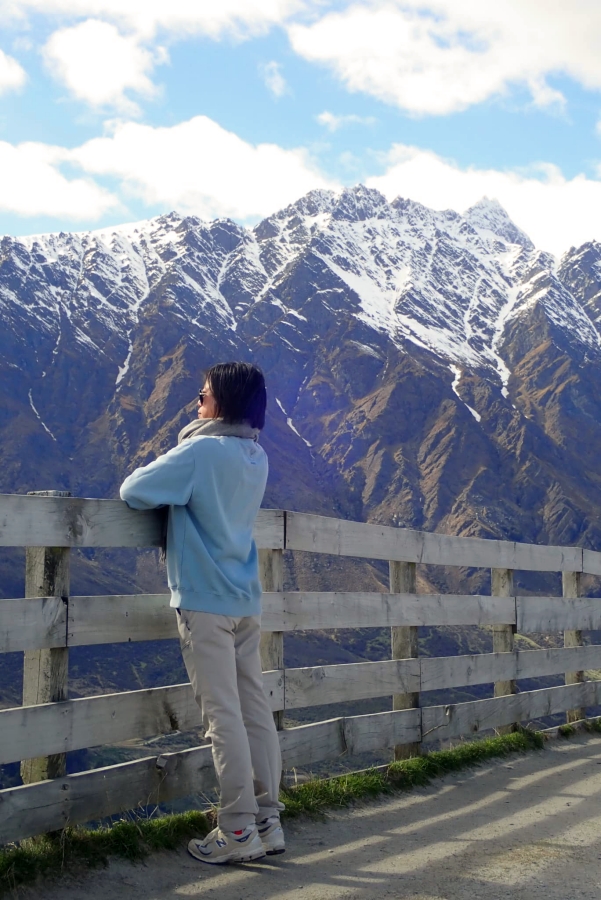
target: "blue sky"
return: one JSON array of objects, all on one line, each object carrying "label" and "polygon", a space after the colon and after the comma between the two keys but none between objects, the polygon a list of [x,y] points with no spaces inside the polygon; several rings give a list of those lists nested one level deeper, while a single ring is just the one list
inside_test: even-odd
[{"label": "blue sky", "polygon": [[591,0],[576,0],[569,5],[540,0],[510,0],[490,5],[474,0],[358,0],[352,3],[309,0],[53,0],[0,0],[0,233],[16,234],[97,228],[177,210],[207,218],[226,216],[251,224],[316,187],[336,189],[362,181],[392,198],[400,194],[436,207],[463,210],[485,194],[498,199],[538,246],[558,254],[601,233],[601,5]]}]

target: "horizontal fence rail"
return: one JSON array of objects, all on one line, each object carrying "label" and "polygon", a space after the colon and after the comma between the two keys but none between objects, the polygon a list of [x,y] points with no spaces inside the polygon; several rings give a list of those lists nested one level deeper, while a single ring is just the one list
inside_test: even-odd
[{"label": "horizontal fence rail", "polygon": [[[431,595],[334,592],[265,592],[263,596],[262,630],[266,632],[408,625],[484,625],[498,622],[516,624],[516,598],[467,595]],[[77,646],[177,638],[175,611],[169,607],[169,595],[116,595],[61,598],[42,598],[0,601],[0,652],[30,648]],[[39,618],[29,609],[30,604],[36,609]]]},{"label": "horizontal fence rail", "polygon": [[[279,510],[260,510],[253,536],[260,550],[263,585],[262,646],[265,690],[277,723],[285,768],[308,766],[330,759],[389,749],[419,751],[420,746],[494,729],[507,730],[518,724],[565,712],[571,721],[601,701],[601,645],[583,645],[582,631],[601,630],[601,599],[580,597],[580,574],[601,575],[601,552],[434,534]],[[0,711],[0,765],[19,761],[31,784],[0,791],[0,843],[213,789],[216,785],[209,746],[202,746],[65,776],[64,753],[200,729],[201,717],[189,683],[67,700],[67,660],[70,647],[177,639],[176,618],[167,595],[70,596],[68,573],[69,547],[155,547],[160,544],[161,518],[155,511],[137,512],[120,501],[50,496],[0,495],[0,546],[28,547],[28,593],[54,595],[0,601],[0,652],[24,652],[31,684],[40,658],[55,686],[45,695],[28,689],[25,705]],[[283,591],[282,551],[293,550],[390,561],[390,592]],[[284,666],[283,634],[293,632],[372,627],[391,628],[391,660],[294,668]],[[447,657],[420,657],[416,634],[419,626],[468,626],[492,628],[495,652]],[[416,594],[415,566],[421,564],[493,569],[492,595]],[[391,696],[393,711],[340,717],[292,728],[282,728],[285,711]],[[521,596],[514,591],[513,570],[562,572],[563,596]],[[425,692],[494,684],[494,698],[420,707],[420,696]],[[564,648],[514,650],[514,633],[563,632]],[[567,684],[515,693],[517,680],[564,676]]]},{"label": "horizontal fence rail", "polygon": [[364,558],[394,560],[434,565],[497,568],[531,571],[577,571],[597,575],[601,574],[601,553],[579,548],[545,546],[415,531],[407,529],[356,522],[287,511],[286,516],[286,549]]},{"label": "horizontal fence rail", "polygon": [[[262,509],[258,516],[255,531],[257,546],[261,548],[299,550],[337,555],[448,566],[499,568],[529,571],[581,572],[601,576],[601,552],[574,547],[560,547],[446,535],[287,511]],[[161,545],[161,518],[156,511],[138,511],[130,509],[120,500],[89,499],[0,494],[0,546],[97,547],[152,547]]]},{"label": "horizontal fence rail", "polygon": [[[394,660],[276,670],[264,672],[264,686],[273,712],[382,697],[398,693],[429,691],[491,683],[495,680],[535,678],[577,670],[601,669],[601,644],[575,648],[449,657]],[[55,703],[16,707],[0,711],[0,764],[36,757],[176,732],[184,732],[201,726],[201,716],[189,684],[183,684],[81,698]],[[488,700],[493,718],[506,701],[505,697]],[[529,693],[543,697],[555,687]],[[521,719],[540,717],[525,714]],[[456,706],[470,708],[470,702]],[[494,721],[494,726],[506,723]]]},{"label": "horizontal fence rail", "polygon": [[[212,791],[216,786],[210,747],[200,747],[184,751],[146,758],[38,783],[0,791],[0,843],[19,839],[46,831],[55,831],[67,826],[114,814],[140,805],[149,806],[195,793]],[[540,690],[486,700],[333,719],[281,731],[279,735],[285,769],[306,766],[347,755],[376,751],[418,741],[426,742],[478,732],[518,720],[528,720],[561,712],[573,707],[597,705],[601,700],[601,681]]]},{"label": "horizontal fence rail", "polygon": [[553,715],[575,707],[597,706],[601,700],[601,681],[593,681],[576,684],[549,688],[488,699],[435,707],[423,707],[422,712],[422,739],[439,740],[475,733],[515,722],[527,721]]},{"label": "horizontal fence rail", "polygon": [[[98,547],[115,548],[160,546],[162,541],[162,518],[156,510],[144,511],[133,510],[120,500],[89,499],[0,494],[0,546],[19,547]],[[258,513],[253,536],[259,548],[281,549],[284,545],[284,511],[263,509]]]},{"label": "horizontal fence rail", "polygon": [[[564,630],[601,630],[601,601],[597,598],[574,598],[538,596],[495,597],[484,595],[461,595],[391,594],[339,592],[268,592],[263,594],[262,628],[264,632],[281,632],[393,626],[441,626],[511,624],[522,634],[556,632]],[[178,638],[174,611],[169,605],[169,594],[60,597],[0,600],[0,652],[170,639]]]},{"label": "horizontal fence rail", "polygon": [[[85,822],[139,806],[156,804],[200,792],[210,792],[216,786],[210,747],[200,747],[183,751],[155,756],[29,785],[0,791],[0,843],[20,839],[32,834],[58,830],[70,824]],[[340,718],[284,730],[279,734],[284,766],[288,768],[309,765],[320,760],[338,757],[350,747],[354,753],[367,752],[380,748],[382,741],[390,746],[398,742],[407,742],[419,739],[419,709],[399,712],[388,712],[345,719]]]}]

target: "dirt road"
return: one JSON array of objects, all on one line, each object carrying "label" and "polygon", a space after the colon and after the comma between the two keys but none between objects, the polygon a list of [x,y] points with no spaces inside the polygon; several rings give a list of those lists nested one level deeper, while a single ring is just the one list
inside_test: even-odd
[{"label": "dirt road", "polygon": [[601,898],[601,738],[580,738],[569,742],[551,741],[544,751],[506,760],[441,780],[429,788],[346,812],[329,815],[325,822],[301,821],[287,828],[289,850],[285,855],[256,865],[214,868],[196,862],[184,852],[160,854],[141,866],[115,862],[109,868],[78,879],[66,878],[57,886],[27,890],[23,895],[31,900],[211,900],[379,900],[384,897],[418,900],[542,900]]}]

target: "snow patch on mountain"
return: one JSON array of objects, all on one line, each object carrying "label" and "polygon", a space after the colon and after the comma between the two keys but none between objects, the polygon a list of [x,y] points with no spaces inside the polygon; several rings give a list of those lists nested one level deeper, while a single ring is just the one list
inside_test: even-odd
[{"label": "snow patch on mountain", "polygon": [[[551,324],[588,353],[601,354],[601,342],[593,318],[558,279],[553,258],[537,251],[496,200],[484,198],[462,215],[452,210],[436,211],[402,197],[390,203],[377,191],[360,186],[339,192],[316,190],[248,230],[225,218],[207,222],[173,213],[146,221],[83,233],[39,235],[3,241],[3,267],[9,276],[1,283],[0,304],[12,304],[36,317],[36,327],[51,334],[56,353],[60,345],[63,319],[69,322],[73,339],[85,343],[91,354],[110,353],[118,390],[126,383],[144,304],[161,302],[161,315],[171,318],[191,338],[208,326],[232,337],[255,313],[265,327],[273,327],[284,346],[297,355],[310,337],[311,322],[302,307],[307,299],[323,304],[329,315],[353,318],[403,348],[411,343],[430,352],[450,366],[488,371],[507,395],[511,369],[501,355],[507,327],[538,304]],[[291,294],[297,266],[306,280]]]},{"label": "snow patch on mountain", "polygon": [[276,402],[282,412],[286,417],[286,421],[289,428],[305,443],[307,447],[311,448],[312,444],[302,436],[293,423],[292,418],[288,416],[286,411],[281,401],[276,397]]},{"label": "snow patch on mountain", "polygon": [[477,422],[481,422],[481,415],[464,401],[459,394],[458,387],[460,381],[463,373],[459,367],[451,364],[450,369],[454,376],[454,379],[452,385],[452,389],[455,394],[473,416]]},{"label": "snow patch on mountain", "polygon": [[534,246],[528,236],[515,225],[499,202],[495,199],[484,197],[463,214],[464,219],[474,228],[479,231],[500,239],[508,243],[519,245],[528,250],[533,250]]},{"label": "snow patch on mountain", "polygon": [[30,406],[36,417],[46,432],[52,439],[55,443],[57,441],[56,437],[50,429],[45,423],[41,417],[33,401],[32,394],[33,389],[30,387],[28,395]]},{"label": "snow patch on mountain", "polygon": [[[382,199],[374,190],[374,217],[355,222],[335,219],[312,251],[360,299],[358,318],[397,341],[410,340],[445,358],[474,367],[496,368],[502,382],[506,377],[505,366],[493,345],[499,320],[507,306],[513,302],[510,271],[517,256],[524,253],[524,245],[502,243],[489,227],[484,235],[472,228],[456,213],[436,212],[407,201],[397,202],[388,208],[389,215],[384,219]],[[507,218],[500,207],[493,210],[500,220]],[[363,195],[363,216],[367,200]]]}]

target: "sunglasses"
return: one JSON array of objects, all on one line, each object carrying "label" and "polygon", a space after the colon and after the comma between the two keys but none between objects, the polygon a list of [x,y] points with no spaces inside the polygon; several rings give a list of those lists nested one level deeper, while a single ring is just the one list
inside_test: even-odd
[{"label": "sunglasses", "polygon": [[201,390],[199,390],[199,401],[200,405],[202,405],[204,400],[205,399],[203,398],[211,392]]}]

